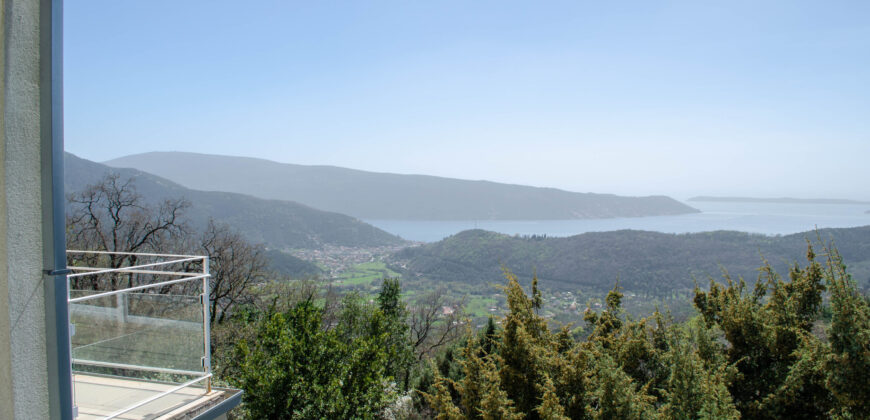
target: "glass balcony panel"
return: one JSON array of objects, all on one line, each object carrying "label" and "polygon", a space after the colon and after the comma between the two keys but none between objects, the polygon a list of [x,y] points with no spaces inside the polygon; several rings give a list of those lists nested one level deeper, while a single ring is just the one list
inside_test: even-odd
[{"label": "glass balcony panel", "polygon": [[131,292],[90,299],[70,304],[70,315],[75,333],[72,337],[72,352],[74,371],[96,366],[108,368],[114,365],[125,365],[141,367],[144,372],[154,372],[159,369],[202,372],[203,342],[203,316],[199,296],[154,294]]},{"label": "glass balcony panel", "polygon": [[[71,251],[70,267],[75,274],[69,276],[70,294],[69,310],[74,404],[78,407],[79,419],[116,418],[153,418],[190,405],[197,406],[221,393],[210,392],[210,367],[205,357],[208,326],[200,296],[208,294],[202,279],[202,272],[207,260],[202,257],[166,256],[151,254],[95,253]],[[128,258],[135,266],[117,267],[109,258]]]}]

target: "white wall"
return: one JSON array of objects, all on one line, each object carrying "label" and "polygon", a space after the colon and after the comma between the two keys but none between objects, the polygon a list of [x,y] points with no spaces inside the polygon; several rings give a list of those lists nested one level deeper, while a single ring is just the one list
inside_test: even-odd
[{"label": "white wall", "polygon": [[0,419],[50,419],[46,341],[46,315],[43,268],[43,190],[41,150],[40,86],[40,0],[0,0],[3,51],[1,60],[3,70],[0,121],[1,140],[0,145],[0,241]]}]

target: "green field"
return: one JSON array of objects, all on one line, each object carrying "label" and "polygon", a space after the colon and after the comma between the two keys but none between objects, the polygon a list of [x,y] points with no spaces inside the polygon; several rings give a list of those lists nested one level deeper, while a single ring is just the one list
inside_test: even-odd
[{"label": "green field", "polygon": [[386,277],[392,278],[399,277],[399,273],[389,269],[384,262],[378,261],[356,264],[348,270],[338,275],[335,279],[337,285],[342,286],[377,286]]},{"label": "green field", "polygon": [[488,310],[497,304],[497,300],[494,298],[478,296],[470,296],[466,308],[467,312],[474,317],[486,317],[492,314],[494,315],[498,313],[492,313]]}]

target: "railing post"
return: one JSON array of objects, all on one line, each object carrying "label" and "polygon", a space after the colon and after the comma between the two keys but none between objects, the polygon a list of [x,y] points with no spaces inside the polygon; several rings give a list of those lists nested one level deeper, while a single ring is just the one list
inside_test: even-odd
[{"label": "railing post", "polygon": [[[209,256],[203,256],[203,274],[205,275],[202,280],[203,284],[202,290],[203,290],[202,300],[203,314],[203,338],[204,350],[203,367],[206,374],[211,374],[210,353],[210,314],[209,305],[210,301],[209,280],[210,269],[209,268]],[[211,377],[206,379],[206,386],[207,392],[211,393]]]},{"label": "railing post", "polygon": [[64,277],[67,286],[66,289],[66,297],[67,303],[66,307],[67,313],[68,343],[67,341],[69,359],[67,360],[69,368],[70,376],[69,374],[70,389],[71,415],[73,419],[78,418],[78,408],[76,404],[75,393],[75,383],[73,369],[72,339],[75,334],[75,326],[72,322],[71,308],[69,302],[71,295],[69,276],[67,273]]}]

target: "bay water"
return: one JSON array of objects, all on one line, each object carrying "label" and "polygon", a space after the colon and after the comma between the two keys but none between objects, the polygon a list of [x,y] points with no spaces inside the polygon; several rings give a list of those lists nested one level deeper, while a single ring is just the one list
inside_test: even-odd
[{"label": "bay water", "polygon": [[482,229],[512,235],[546,235],[552,237],[571,236],[587,232],[596,232],[628,229],[652,231],[667,233],[689,233],[722,230],[728,230],[775,235],[783,235],[809,231],[818,228],[840,228],[870,225],[870,204],[821,204],[718,202],[686,202],[702,212],[682,215],[625,218],[553,220],[479,220],[445,221],[373,220],[364,220],[379,228],[409,240],[423,242],[434,242],[468,229]]}]

